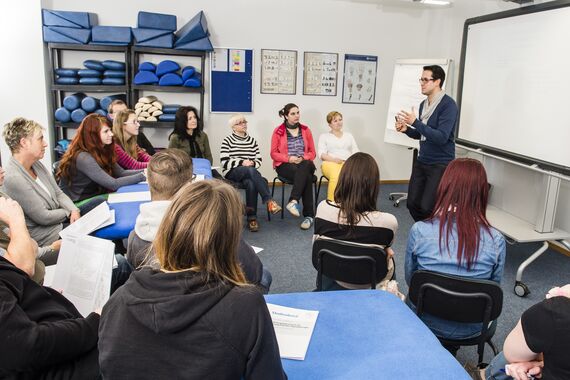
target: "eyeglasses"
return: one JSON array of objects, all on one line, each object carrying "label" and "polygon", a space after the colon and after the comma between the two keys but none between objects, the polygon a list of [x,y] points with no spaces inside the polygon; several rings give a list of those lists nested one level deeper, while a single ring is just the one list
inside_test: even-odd
[{"label": "eyeglasses", "polygon": [[236,125],[246,125],[249,123],[245,120],[241,120],[243,121],[236,122],[235,126]]},{"label": "eyeglasses", "polygon": [[125,124],[136,125],[140,125],[140,122],[137,120],[136,120],[132,122],[125,122]]},{"label": "eyeglasses", "polygon": [[422,83],[426,83],[430,81],[434,81],[436,79],[430,78],[419,78],[419,82]]}]

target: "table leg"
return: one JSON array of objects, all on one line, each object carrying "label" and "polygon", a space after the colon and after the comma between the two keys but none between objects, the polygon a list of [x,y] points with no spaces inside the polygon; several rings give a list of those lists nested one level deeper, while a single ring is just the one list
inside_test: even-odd
[{"label": "table leg", "polygon": [[517,271],[515,284],[514,289],[514,293],[520,297],[524,297],[530,293],[530,291],[526,285],[522,281],[522,275],[527,266],[528,266],[540,256],[547,250],[549,246],[547,241],[544,241],[541,247],[536,251],[532,255],[519,265]]}]

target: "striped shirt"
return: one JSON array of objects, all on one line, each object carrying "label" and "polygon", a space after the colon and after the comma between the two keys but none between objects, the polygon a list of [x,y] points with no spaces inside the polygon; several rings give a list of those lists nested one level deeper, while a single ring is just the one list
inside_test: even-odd
[{"label": "striped shirt", "polygon": [[299,129],[299,132],[297,136],[295,136],[291,135],[288,130],[287,133],[288,156],[296,156],[303,157],[304,155],[304,142],[301,131]]},{"label": "striped shirt", "polygon": [[244,160],[250,160],[254,162],[255,169],[261,166],[262,159],[258,145],[255,139],[249,135],[242,137],[234,133],[233,133],[224,139],[221,145],[220,157],[220,161],[222,165],[223,173],[226,174],[232,169],[237,167],[242,166]]}]

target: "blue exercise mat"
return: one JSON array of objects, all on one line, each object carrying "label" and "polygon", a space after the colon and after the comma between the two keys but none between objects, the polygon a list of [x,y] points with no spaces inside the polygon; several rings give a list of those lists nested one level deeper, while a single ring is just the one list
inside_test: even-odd
[{"label": "blue exercise mat", "polygon": [[171,60],[165,60],[160,62],[157,66],[156,71],[156,75],[160,77],[165,74],[170,73],[176,72],[180,69],[180,65],[177,63]]},{"label": "blue exercise mat", "polygon": [[174,35],[173,33],[169,33],[169,34],[158,37],[157,38],[149,39],[143,42],[137,42],[136,45],[139,46],[151,47],[166,48],[172,48],[174,43]]},{"label": "blue exercise mat", "polygon": [[143,42],[167,35],[173,35],[172,31],[166,30],[153,29],[145,28],[132,28],[132,32],[135,39],[137,43]]},{"label": "blue exercise mat", "polygon": [[93,97],[89,96],[88,96],[81,100],[81,108],[85,111],[89,113],[90,113],[96,110],[99,106],[99,100]]},{"label": "blue exercise mat", "polygon": [[106,70],[103,72],[103,76],[107,78],[122,78],[124,79],[126,75],[126,72],[123,70]]},{"label": "blue exercise mat", "polygon": [[107,77],[102,79],[102,84],[107,85],[124,85],[125,83],[125,79],[123,78],[119,78]]},{"label": "blue exercise mat", "polygon": [[77,12],[42,9],[42,25],[47,26],[53,26],[88,29],[97,23],[97,19],[96,14],[85,12]]},{"label": "blue exercise mat", "polygon": [[187,23],[179,30],[175,33],[177,38],[175,45],[175,47],[196,40],[200,39],[207,36],[208,28],[206,19],[202,10]]},{"label": "blue exercise mat", "polygon": [[80,108],[82,99],[86,97],[86,95],[82,93],[74,93],[76,94],[69,95],[63,98],[63,105],[67,110],[72,111],[76,109]]},{"label": "blue exercise mat", "polygon": [[95,60],[85,60],[83,63],[83,64],[87,69],[96,70],[101,72],[105,70],[105,68],[102,64],[101,61]]},{"label": "blue exercise mat", "polygon": [[79,83],[79,78],[77,77],[60,77],[55,79],[55,83],[57,84],[66,85],[74,85]]},{"label": "blue exercise mat", "polygon": [[172,122],[175,121],[175,114],[163,114],[159,116],[158,119],[160,121]]},{"label": "blue exercise mat", "polygon": [[78,69],[60,68],[58,68],[54,70],[55,74],[61,77],[77,77],[77,75]]},{"label": "blue exercise mat", "polygon": [[177,19],[175,15],[147,12],[143,11],[139,11],[137,21],[137,26],[140,28],[145,28],[165,30],[172,31],[176,31],[177,27]]},{"label": "blue exercise mat", "polygon": [[186,43],[182,44],[175,43],[175,49],[182,50],[188,50],[209,51],[213,51],[213,47],[210,40],[209,41],[209,37],[205,37],[200,39]]},{"label": "blue exercise mat", "polygon": [[102,72],[97,70],[91,69],[80,69],[82,70],[78,70],[78,73],[79,77],[84,78],[100,78],[102,74]]},{"label": "blue exercise mat", "polygon": [[71,112],[71,120],[74,122],[79,123],[85,118],[87,114],[83,109],[79,108]]},{"label": "blue exercise mat", "polygon": [[89,85],[99,85],[101,84],[101,80],[100,78],[90,77],[82,77],[84,78],[80,78],[79,82],[80,84]]},{"label": "blue exercise mat", "polygon": [[113,26],[96,26],[92,28],[92,42],[94,43],[126,45],[130,44],[132,39],[132,33],[130,27]]},{"label": "blue exercise mat", "polygon": [[43,26],[43,38],[44,42],[64,43],[68,43],[85,44],[89,42],[91,37],[91,29],[80,29],[67,27],[51,26]]},{"label": "blue exercise mat", "polygon": [[56,120],[60,122],[66,123],[70,121],[71,119],[71,114],[69,110],[64,107],[60,107],[55,111],[54,115]]},{"label": "blue exercise mat", "polygon": [[167,105],[163,105],[163,109],[162,107],[163,114],[175,114],[177,111],[181,106],[177,104],[169,104]]},{"label": "blue exercise mat", "polygon": [[105,69],[109,70],[124,71],[126,70],[126,66],[125,62],[123,62],[112,60],[106,60],[101,62],[101,64]]}]

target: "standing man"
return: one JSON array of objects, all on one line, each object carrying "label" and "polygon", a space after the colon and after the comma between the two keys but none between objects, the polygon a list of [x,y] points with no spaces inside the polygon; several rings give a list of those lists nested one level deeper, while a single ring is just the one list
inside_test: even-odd
[{"label": "standing man", "polygon": [[411,138],[420,140],[420,147],[417,159],[414,163],[409,184],[407,206],[414,220],[418,221],[426,219],[431,213],[435,204],[436,193],[440,180],[449,162],[455,158],[455,150],[454,135],[458,114],[458,109],[455,102],[442,88],[445,78],[445,71],[439,65],[423,66],[422,76],[419,80],[421,85],[421,92],[428,97],[420,105],[418,118],[413,106],[411,112],[402,110],[397,114],[395,127],[397,131],[404,133]]}]

